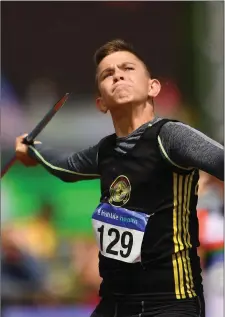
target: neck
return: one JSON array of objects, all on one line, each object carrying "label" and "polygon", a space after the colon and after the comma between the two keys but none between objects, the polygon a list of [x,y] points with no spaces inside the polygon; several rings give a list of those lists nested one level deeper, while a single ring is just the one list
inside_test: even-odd
[{"label": "neck", "polygon": [[148,103],[144,103],[146,104],[136,105],[123,105],[112,111],[111,110],[111,114],[115,130],[116,135],[119,137],[124,137],[128,135],[138,128],[142,125],[154,119],[155,115],[154,114],[153,106]]}]

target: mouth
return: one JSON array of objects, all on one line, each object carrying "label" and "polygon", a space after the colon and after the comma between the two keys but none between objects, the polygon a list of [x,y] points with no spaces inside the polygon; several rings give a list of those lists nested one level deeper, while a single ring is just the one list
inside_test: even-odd
[{"label": "mouth", "polygon": [[112,92],[113,92],[118,88],[123,87],[121,88],[126,87],[124,88],[129,87],[130,87],[130,85],[123,83],[122,83],[115,85],[113,88]]}]

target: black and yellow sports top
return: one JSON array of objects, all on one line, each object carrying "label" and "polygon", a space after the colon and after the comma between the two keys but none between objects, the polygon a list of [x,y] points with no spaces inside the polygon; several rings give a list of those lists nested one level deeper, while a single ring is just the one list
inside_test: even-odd
[{"label": "black and yellow sports top", "polygon": [[[134,147],[125,153],[119,153],[115,151],[116,141],[116,136],[112,135],[104,139],[99,149],[98,160],[101,185],[101,203],[149,215],[141,246],[141,261],[134,263],[128,263],[107,257],[99,253],[99,266],[100,274],[103,279],[100,291],[100,296],[134,295],[163,297],[180,299],[191,298],[202,292],[202,283],[200,262],[196,249],[199,245],[198,234],[198,221],[196,212],[197,198],[197,186],[199,175],[196,169],[182,169],[174,166],[162,155],[158,140],[159,130],[169,120],[161,120],[146,129]],[[115,239],[112,234],[111,240]]]}]

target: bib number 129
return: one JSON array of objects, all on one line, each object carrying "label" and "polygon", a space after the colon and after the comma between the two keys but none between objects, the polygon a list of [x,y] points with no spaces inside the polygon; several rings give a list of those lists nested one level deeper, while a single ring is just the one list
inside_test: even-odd
[{"label": "bib number 129", "polygon": [[[124,231],[121,235],[119,230],[115,228],[112,228],[108,229],[108,232],[105,232],[105,226],[103,225],[97,229],[100,235],[100,247],[101,251],[103,251],[104,239],[104,235],[107,234],[108,236],[113,238],[113,239],[108,245],[105,252],[112,255],[117,256],[119,253],[121,257],[125,258],[129,257],[130,254],[132,249],[133,243],[133,236],[131,232],[127,231]],[[120,241],[121,246],[123,250],[117,251],[114,248],[119,241]]]}]

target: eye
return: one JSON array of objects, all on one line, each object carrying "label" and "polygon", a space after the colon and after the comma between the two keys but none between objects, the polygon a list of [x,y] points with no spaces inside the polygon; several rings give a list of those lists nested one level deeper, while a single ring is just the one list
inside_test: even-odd
[{"label": "eye", "polygon": [[126,70],[134,70],[134,67],[130,66],[126,66],[125,69]]},{"label": "eye", "polygon": [[103,79],[104,79],[110,76],[110,73],[106,73],[103,77]]},{"label": "eye", "polygon": [[108,77],[113,75],[113,71],[110,71],[106,73],[103,75],[103,80],[107,78]]}]

